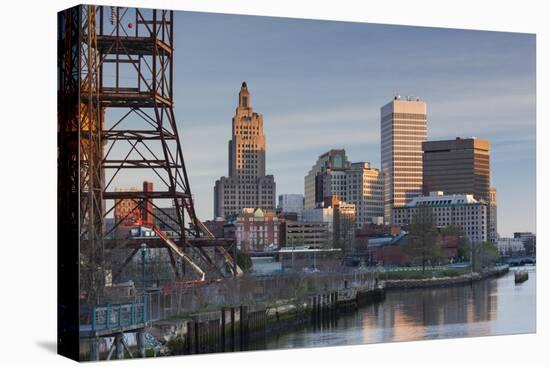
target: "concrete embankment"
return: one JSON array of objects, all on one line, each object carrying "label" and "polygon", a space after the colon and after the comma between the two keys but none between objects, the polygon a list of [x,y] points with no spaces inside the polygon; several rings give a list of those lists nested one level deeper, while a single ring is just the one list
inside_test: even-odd
[{"label": "concrete embankment", "polygon": [[485,270],[479,273],[468,274],[452,277],[444,277],[421,279],[412,279],[390,280],[385,281],[385,289],[388,290],[409,289],[416,288],[444,287],[470,284],[477,281],[491,277],[503,275],[509,271],[509,267],[507,265]]},{"label": "concrete embankment", "polygon": [[280,300],[277,305],[244,305],[223,307],[220,311],[196,313],[181,319],[173,319],[155,323],[150,332],[159,340],[163,340],[166,347],[166,354],[195,354],[249,349],[251,340],[258,341],[310,325],[314,327],[334,323],[340,313],[351,312],[355,311],[359,305],[383,300],[384,294],[383,286],[367,283],[337,290],[318,293],[307,297],[298,299]]}]

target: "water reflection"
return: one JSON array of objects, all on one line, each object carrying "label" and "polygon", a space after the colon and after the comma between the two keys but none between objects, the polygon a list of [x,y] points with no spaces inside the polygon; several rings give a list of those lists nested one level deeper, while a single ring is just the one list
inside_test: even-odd
[{"label": "water reflection", "polygon": [[486,280],[472,285],[448,288],[407,290],[388,292],[386,298],[383,302],[361,308],[355,313],[338,317],[338,322],[314,327],[310,326],[300,330],[271,338],[263,343],[262,348],[270,349],[343,345],[442,338],[495,335],[504,334],[535,332],[536,300],[535,294],[536,286],[535,268],[530,268],[529,273],[529,281],[515,286],[512,272],[500,278]]}]

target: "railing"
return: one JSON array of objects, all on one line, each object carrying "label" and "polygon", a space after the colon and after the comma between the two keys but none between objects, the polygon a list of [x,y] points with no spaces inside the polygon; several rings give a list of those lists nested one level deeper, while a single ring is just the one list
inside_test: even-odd
[{"label": "railing", "polygon": [[[396,266],[398,267],[385,267],[380,270],[383,272],[393,272],[412,271],[420,271],[423,269],[422,266],[400,267]],[[426,265],[424,269],[427,271],[440,270],[444,270],[449,269],[449,267],[445,265],[440,265],[430,266]]]},{"label": "railing", "polygon": [[96,306],[92,306],[91,311],[91,329],[94,331],[100,329],[104,329],[117,328],[146,323],[149,319],[148,314],[147,302],[143,303],[134,303],[122,304],[109,304]]}]

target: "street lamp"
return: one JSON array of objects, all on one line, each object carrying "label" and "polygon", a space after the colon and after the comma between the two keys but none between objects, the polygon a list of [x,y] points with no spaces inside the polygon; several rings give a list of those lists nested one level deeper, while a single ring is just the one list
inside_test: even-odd
[{"label": "street lamp", "polygon": [[145,257],[148,250],[147,245],[144,243],[142,243],[140,252],[141,250],[142,274],[142,292],[144,303],[145,301]]}]

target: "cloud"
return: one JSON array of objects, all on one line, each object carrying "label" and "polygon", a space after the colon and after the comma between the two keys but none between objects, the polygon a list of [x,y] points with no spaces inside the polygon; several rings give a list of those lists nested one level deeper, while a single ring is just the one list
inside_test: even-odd
[{"label": "cloud", "polygon": [[534,93],[507,94],[497,91],[492,94],[468,94],[461,98],[434,102],[428,105],[428,131],[430,139],[458,136],[466,134],[484,137],[490,140],[492,136],[508,134],[512,136],[517,132],[534,130],[536,123],[536,99]]},{"label": "cloud", "polygon": [[374,126],[368,123],[370,117],[378,110],[374,107],[370,108],[364,106],[354,107],[323,109],[312,111],[303,111],[272,116],[264,122],[266,131],[268,148],[269,152],[275,156],[290,152],[301,152],[312,150],[318,155],[331,148],[341,148],[348,145],[363,144],[377,144],[379,139],[378,122]]}]

